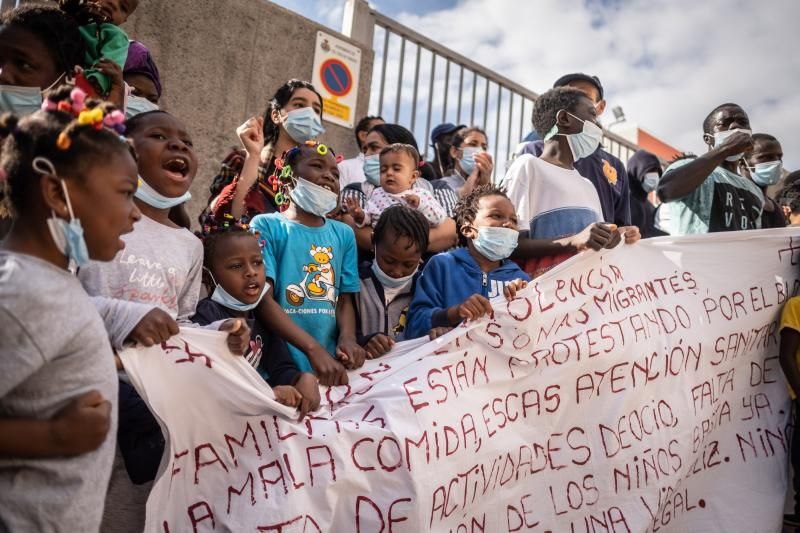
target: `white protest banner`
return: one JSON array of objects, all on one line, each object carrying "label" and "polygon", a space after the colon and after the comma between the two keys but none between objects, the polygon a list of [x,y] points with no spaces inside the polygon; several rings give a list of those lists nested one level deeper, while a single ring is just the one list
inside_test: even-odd
[{"label": "white protest banner", "polygon": [[656,240],[576,257],[535,281],[514,302],[495,301],[495,314],[401,355],[371,361],[350,376],[350,386],[323,390],[324,407],[302,423],[295,422],[290,411],[274,402],[270,391],[246,362],[227,353],[223,338],[214,332],[185,330],[163,347],[122,352],[121,356],[130,376],[168,432],[168,451],[147,505],[147,532],[218,531],[324,532],[701,531],[751,532],[780,531],[786,484],[788,398],[778,359],[778,318],[783,303],[800,289],[800,235],[794,228]]}]

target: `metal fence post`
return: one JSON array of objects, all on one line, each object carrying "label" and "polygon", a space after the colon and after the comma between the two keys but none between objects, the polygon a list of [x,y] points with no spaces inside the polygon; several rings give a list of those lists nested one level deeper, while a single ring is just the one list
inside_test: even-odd
[{"label": "metal fence post", "polygon": [[342,33],[361,44],[372,49],[375,23],[375,17],[367,1],[365,0],[347,0],[344,10]]}]

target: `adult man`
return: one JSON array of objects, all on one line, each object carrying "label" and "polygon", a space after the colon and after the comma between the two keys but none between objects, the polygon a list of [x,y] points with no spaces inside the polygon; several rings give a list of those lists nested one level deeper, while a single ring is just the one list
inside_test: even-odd
[{"label": "adult man", "polygon": [[753,149],[744,156],[742,163],[746,166],[748,175],[763,193],[765,201],[762,212],[761,229],[786,227],[787,223],[782,209],[774,199],[770,198],[768,188],[776,186],[783,174],[783,152],[781,144],[774,136],[764,133],[756,133],[752,135]]},{"label": "adult man", "polygon": [[677,161],[668,167],[661,179],[657,190],[659,198],[670,209],[670,235],[680,235],[751,229],[760,227],[764,198],[762,191],[753,181],[738,174],[742,156],[753,149],[749,118],[741,107],[732,103],[725,103],[712,110],[703,122],[703,138],[709,150],[699,157]]},{"label": "adult man", "polygon": [[[628,180],[624,165],[619,159],[604,150],[601,145],[592,154],[575,162],[573,167],[585,178],[592,182],[596,189],[601,203],[603,219],[607,222],[613,223],[619,226],[629,226],[631,222],[629,199],[630,194]],[[606,106],[602,84],[598,77],[580,73],[571,73],[563,76],[554,82],[553,87],[572,87],[578,89],[588,96],[593,103],[598,117],[602,114]],[[544,145],[543,141],[534,141],[523,147],[522,153],[528,153],[538,157],[542,152]]]},{"label": "adult man", "polygon": [[340,188],[342,189],[352,183],[362,183],[366,179],[363,171],[365,144],[366,136],[370,129],[376,125],[385,123],[384,119],[379,116],[367,116],[358,121],[354,131],[359,151],[358,155],[353,158],[341,161],[338,165],[340,176]]},{"label": "adult man", "polygon": [[467,126],[463,125],[457,125],[450,123],[444,123],[435,127],[431,132],[431,140],[434,151],[434,158],[429,163],[432,168],[434,175],[429,176],[423,175],[426,179],[436,179],[448,174],[453,169],[454,163],[450,151],[456,133]]}]

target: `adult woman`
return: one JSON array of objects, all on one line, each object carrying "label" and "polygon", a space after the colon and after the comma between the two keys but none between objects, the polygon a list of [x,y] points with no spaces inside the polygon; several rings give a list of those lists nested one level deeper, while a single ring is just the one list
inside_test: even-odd
[{"label": "adult woman", "polygon": [[[249,219],[258,214],[278,211],[279,206],[275,199],[276,192],[270,184],[269,179],[275,169],[274,159],[287,150],[319,135],[324,131],[321,121],[322,107],[322,98],[310,82],[292,79],[280,87],[268,104],[263,116],[263,138],[264,146],[261,150],[256,173],[241,173],[249,154],[242,150],[235,150],[224,161],[220,172],[214,179],[210,189],[213,199],[210,205],[212,216],[221,221],[226,214],[238,220],[245,214]],[[239,132],[252,128],[258,117],[253,117],[239,128]]]},{"label": "adult woman", "polygon": [[454,168],[441,179],[461,197],[468,195],[478,185],[490,184],[493,167],[492,159],[488,152],[488,142],[486,134],[483,130],[477,127],[470,127],[459,130],[455,135],[450,150],[450,154],[454,162]]},{"label": "adult woman", "polygon": [[[374,161],[384,147],[390,144],[399,143],[409,144],[418,150],[416,141],[412,133],[407,129],[397,124],[379,124],[370,129],[365,140],[365,175],[368,181],[348,185],[341,193],[343,205],[346,198],[351,198],[364,208],[371,193],[380,182],[379,163],[377,167],[377,175],[374,163],[371,169],[369,161]],[[447,218],[444,222],[430,231],[430,239],[428,251],[436,252],[448,249],[456,244],[455,221],[451,218]],[[348,214],[341,219],[351,225],[355,232],[358,246],[362,251],[372,250],[371,233],[371,227],[359,228]],[[415,187],[425,188],[433,192],[434,196],[445,208],[450,216],[450,212],[431,183],[420,177],[416,182]]]},{"label": "adult woman", "polygon": [[11,111],[19,115],[29,114],[39,109],[43,100],[42,93],[73,74],[76,65],[80,65],[83,59],[85,46],[76,21],[61,11],[55,5],[24,5],[5,12],[0,19],[0,86],[0,111]]}]

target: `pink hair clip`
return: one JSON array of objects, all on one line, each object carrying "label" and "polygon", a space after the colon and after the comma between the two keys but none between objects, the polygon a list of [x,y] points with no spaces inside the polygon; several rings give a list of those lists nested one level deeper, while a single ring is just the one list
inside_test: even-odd
[{"label": "pink hair clip", "polygon": [[45,99],[42,103],[41,106],[41,110],[44,111],[56,111],[57,109],[57,103],[49,99]]},{"label": "pink hair clip", "polygon": [[7,180],[8,176],[6,169],[0,168],[0,183],[4,182]]},{"label": "pink hair clip", "polygon": [[72,102],[73,109],[75,113],[79,113],[81,111],[85,108],[85,100],[87,95],[81,88],[75,87],[70,93],[70,98]]}]

